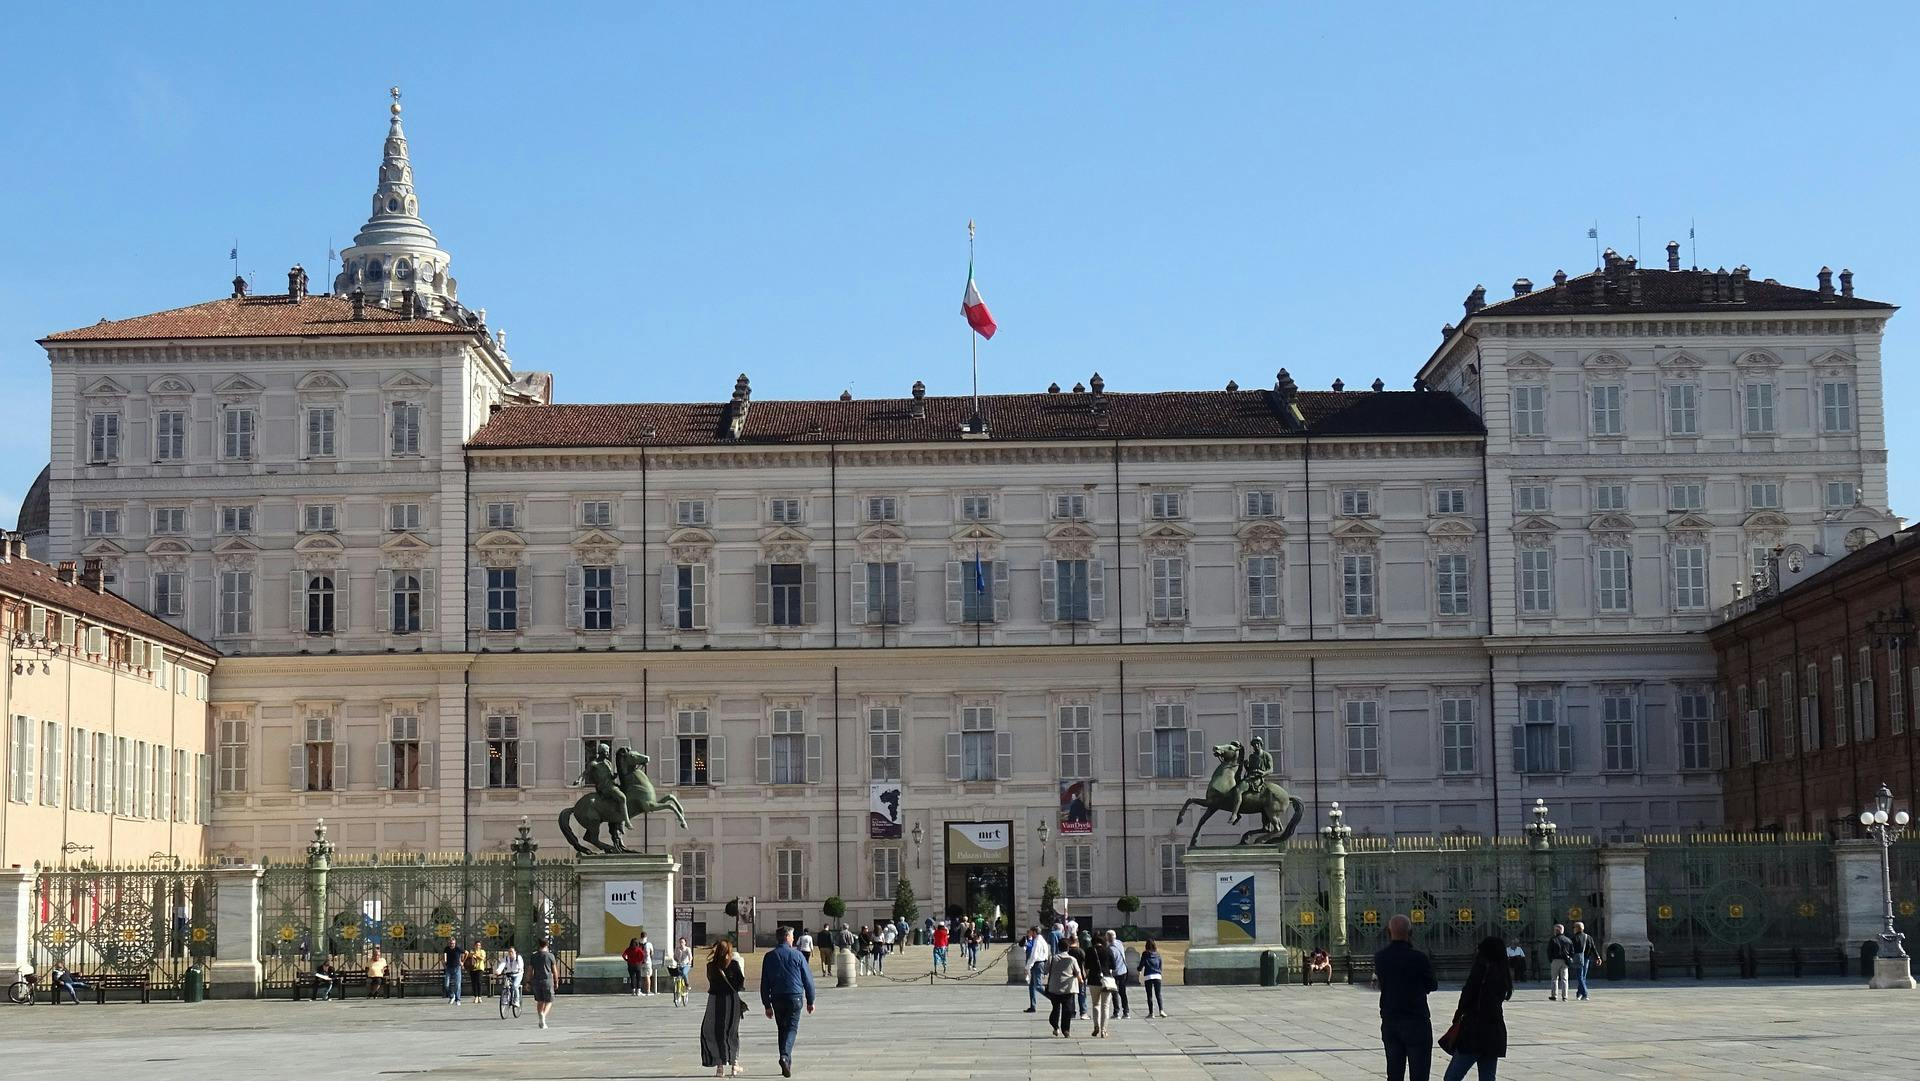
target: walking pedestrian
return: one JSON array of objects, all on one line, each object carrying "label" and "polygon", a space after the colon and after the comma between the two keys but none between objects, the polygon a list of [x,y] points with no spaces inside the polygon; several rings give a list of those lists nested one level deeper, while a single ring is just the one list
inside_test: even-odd
[{"label": "walking pedestrian", "polygon": [[450,937],[443,953],[443,995],[448,1003],[458,1005],[461,1001],[462,968],[465,956],[465,951],[455,938]]},{"label": "walking pedestrian", "polygon": [[1388,922],[1389,944],[1374,955],[1374,981],[1380,992],[1379,1005],[1382,1021],[1382,1037],[1387,1063],[1387,1081],[1429,1081],[1433,1038],[1427,996],[1439,988],[1428,956],[1411,946],[1412,923],[1408,916],[1396,913]]},{"label": "walking pedestrian", "polygon": [[1077,1011],[1077,1019],[1089,1021],[1090,1015],[1088,1011],[1089,985],[1094,979],[1095,975],[1088,951],[1076,941],[1072,941],[1067,947],[1068,954],[1074,958],[1081,974],[1081,978],[1078,983],[1076,999]]},{"label": "walking pedestrian", "polygon": [[690,971],[693,958],[693,953],[686,937],[680,937],[670,955],[672,988],[674,996],[672,1005],[679,1007],[689,1005]]},{"label": "walking pedestrian", "polygon": [[746,1008],[741,996],[746,982],[744,971],[729,941],[721,938],[711,947],[706,967],[709,995],[700,1031],[702,1065],[713,1067],[716,1076],[739,1075],[739,1022]]},{"label": "walking pedestrian", "polygon": [[856,941],[856,945],[859,975],[870,975],[874,970],[874,953],[876,942],[872,933],[869,929],[863,926]]},{"label": "walking pedestrian", "polygon": [[947,925],[943,922],[934,925],[930,933],[932,948],[932,963],[935,972],[945,974],[947,967],[947,958],[950,935]]},{"label": "walking pedestrian", "polygon": [[657,959],[655,947],[648,937],[646,932],[642,931],[639,936],[638,943],[641,951],[639,981],[639,994],[650,997],[654,992],[654,971]]},{"label": "walking pedestrian", "polygon": [[776,1021],[780,1068],[783,1078],[792,1076],[792,1061],[802,1010],[810,1015],[815,1009],[815,986],[808,960],[794,947],[792,928],[781,928],[778,945],[763,959],[760,983],[760,997],[767,1017]]},{"label": "walking pedestrian", "polygon": [[1147,1010],[1146,1015],[1148,1019],[1154,1018],[1156,1005],[1161,1018],[1166,1016],[1163,994],[1163,962],[1154,939],[1149,938],[1145,940],[1139,963],[1139,970]]},{"label": "walking pedestrian", "polygon": [[556,959],[551,951],[550,939],[541,938],[536,951],[525,958],[525,969],[536,1006],[539,1028],[544,1029],[549,1028],[549,1016],[554,1000],[556,980]]},{"label": "walking pedestrian", "polygon": [[1091,948],[1085,951],[1086,981],[1091,1000],[1091,1014],[1094,1038],[1105,1038],[1108,1034],[1108,1021],[1116,1006],[1117,982],[1111,950],[1101,934]]},{"label": "walking pedestrian", "polygon": [[1552,929],[1553,933],[1547,945],[1551,978],[1549,999],[1565,1002],[1569,997],[1569,969],[1573,943],[1566,934],[1564,925],[1556,923]]},{"label": "walking pedestrian", "polygon": [[876,973],[883,973],[885,957],[892,951],[896,942],[902,942],[904,920],[883,923],[879,935],[879,947],[876,952]]},{"label": "walking pedestrian", "polygon": [[1029,1006],[1025,1012],[1037,1012],[1037,1000],[1043,994],[1047,965],[1053,954],[1047,938],[1040,934],[1038,927],[1031,927],[1022,945],[1029,974],[1028,988],[1029,992]]},{"label": "walking pedestrian", "polygon": [[803,927],[799,930],[795,943],[795,947],[807,963],[810,971],[815,944],[815,940],[812,934]]},{"label": "walking pedestrian", "polygon": [[1578,998],[1583,1001],[1590,1000],[1588,980],[1590,967],[1598,962],[1600,957],[1597,941],[1586,933],[1584,923],[1576,920],[1572,926],[1571,943]]},{"label": "walking pedestrian", "polygon": [[977,971],[979,960],[979,952],[983,944],[984,933],[980,924],[970,922],[966,929],[964,942],[967,958],[967,966],[969,971]]},{"label": "walking pedestrian", "polygon": [[1502,1005],[1511,998],[1513,987],[1510,968],[1505,962],[1505,944],[1500,938],[1491,936],[1480,942],[1474,963],[1461,993],[1453,1019],[1453,1041],[1442,1049],[1452,1056],[1444,1075],[1444,1081],[1463,1081],[1469,1069],[1477,1065],[1479,1081],[1495,1081],[1498,1060],[1506,1054],[1507,1037]]},{"label": "walking pedestrian", "polygon": [[1516,940],[1506,946],[1505,954],[1511,980],[1516,983],[1526,980],[1527,959],[1525,947]]},{"label": "walking pedestrian", "polygon": [[488,987],[489,971],[487,967],[488,956],[482,939],[476,938],[466,955],[466,967],[468,984],[475,1001],[482,1001],[489,992]]},{"label": "walking pedestrian", "polygon": [[638,937],[630,939],[629,945],[623,950],[622,957],[626,964],[628,990],[630,994],[637,997],[641,994],[641,975],[645,952]]},{"label": "walking pedestrian", "polygon": [[1084,969],[1071,950],[1054,952],[1046,964],[1046,995],[1051,1004],[1049,1023],[1054,1034],[1063,1037],[1070,1037],[1071,1022],[1075,1019],[1075,1005],[1080,986],[1084,981]]},{"label": "walking pedestrian", "polygon": [[[1130,1018],[1130,1007],[1127,990],[1127,978],[1129,971],[1126,961],[1124,945],[1118,939],[1117,932],[1110,930],[1106,933],[1106,946],[1112,957],[1118,1009],[1117,1017]],[[1109,1003],[1109,1011],[1113,1014],[1113,1004]]]}]

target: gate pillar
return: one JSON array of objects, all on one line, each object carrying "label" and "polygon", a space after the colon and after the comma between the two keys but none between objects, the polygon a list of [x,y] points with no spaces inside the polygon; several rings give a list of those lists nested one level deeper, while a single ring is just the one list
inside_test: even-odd
[{"label": "gate pillar", "polygon": [[263,920],[260,901],[260,884],[265,872],[259,864],[246,866],[220,868],[212,872],[215,884],[215,953],[209,967],[208,982],[218,996],[259,998],[263,988],[263,969],[259,954]]},{"label": "gate pillar", "polygon": [[1607,844],[1599,852],[1604,903],[1605,939],[1624,947],[1629,964],[1643,962],[1650,957],[1651,945],[1648,924],[1647,883],[1647,849],[1641,844]]},{"label": "gate pillar", "polygon": [[38,868],[9,867],[0,870],[0,982],[10,986],[29,962],[31,946],[32,908]]}]

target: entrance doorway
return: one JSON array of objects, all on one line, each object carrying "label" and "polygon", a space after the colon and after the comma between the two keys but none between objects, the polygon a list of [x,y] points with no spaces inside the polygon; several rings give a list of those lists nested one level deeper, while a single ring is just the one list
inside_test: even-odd
[{"label": "entrance doorway", "polygon": [[1013,884],[1012,822],[1004,821],[979,823],[947,823],[946,863],[944,868],[945,906],[940,915],[947,918],[992,916],[997,909],[1008,927],[1017,915]]}]

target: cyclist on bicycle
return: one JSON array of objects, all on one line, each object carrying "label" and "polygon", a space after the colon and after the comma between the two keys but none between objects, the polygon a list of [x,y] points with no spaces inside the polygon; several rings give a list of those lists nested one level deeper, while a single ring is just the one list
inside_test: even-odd
[{"label": "cyclist on bicycle", "polygon": [[518,1007],[521,983],[524,972],[524,962],[514,947],[509,946],[499,957],[494,968],[494,974],[501,979],[500,994],[511,1006]]}]

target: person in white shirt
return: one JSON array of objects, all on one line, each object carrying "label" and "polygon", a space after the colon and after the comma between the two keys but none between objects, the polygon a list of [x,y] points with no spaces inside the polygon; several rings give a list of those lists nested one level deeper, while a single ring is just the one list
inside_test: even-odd
[{"label": "person in white shirt", "polygon": [[1047,963],[1051,958],[1052,952],[1046,937],[1040,933],[1038,927],[1030,927],[1028,934],[1022,941],[1029,972],[1029,1006],[1025,1012],[1037,1012],[1037,1000],[1042,995]]},{"label": "person in white shirt", "polygon": [[890,922],[883,925],[880,936],[881,945],[877,959],[876,971],[884,971],[884,958],[893,950],[895,943],[899,941],[899,933],[896,923]]},{"label": "person in white shirt", "polygon": [[798,934],[795,941],[795,947],[807,963],[810,970],[813,956],[814,944],[814,939],[811,933],[803,928]]},{"label": "person in white shirt", "polygon": [[654,993],[654,967],[656,960],[656,952],[654,946],[643,931],[640,935],[641,961],[641,974],[640,995],[650,995]]},{"label": "person in white shirt", "polygon": [[671,952],[671,975],[674,1006],[688,1006],[688,992],[690,981],[690,971],[694,956],[687,939],[682,936]]},{"label": "person in white shirt", "polygon": [[509,996],[510,1005],[517,1008],[519,1004],[522,979],[524,972],[524,961],[515,948],[509,946],[497,959],[492,972],[498,979],[502,993]]}]

